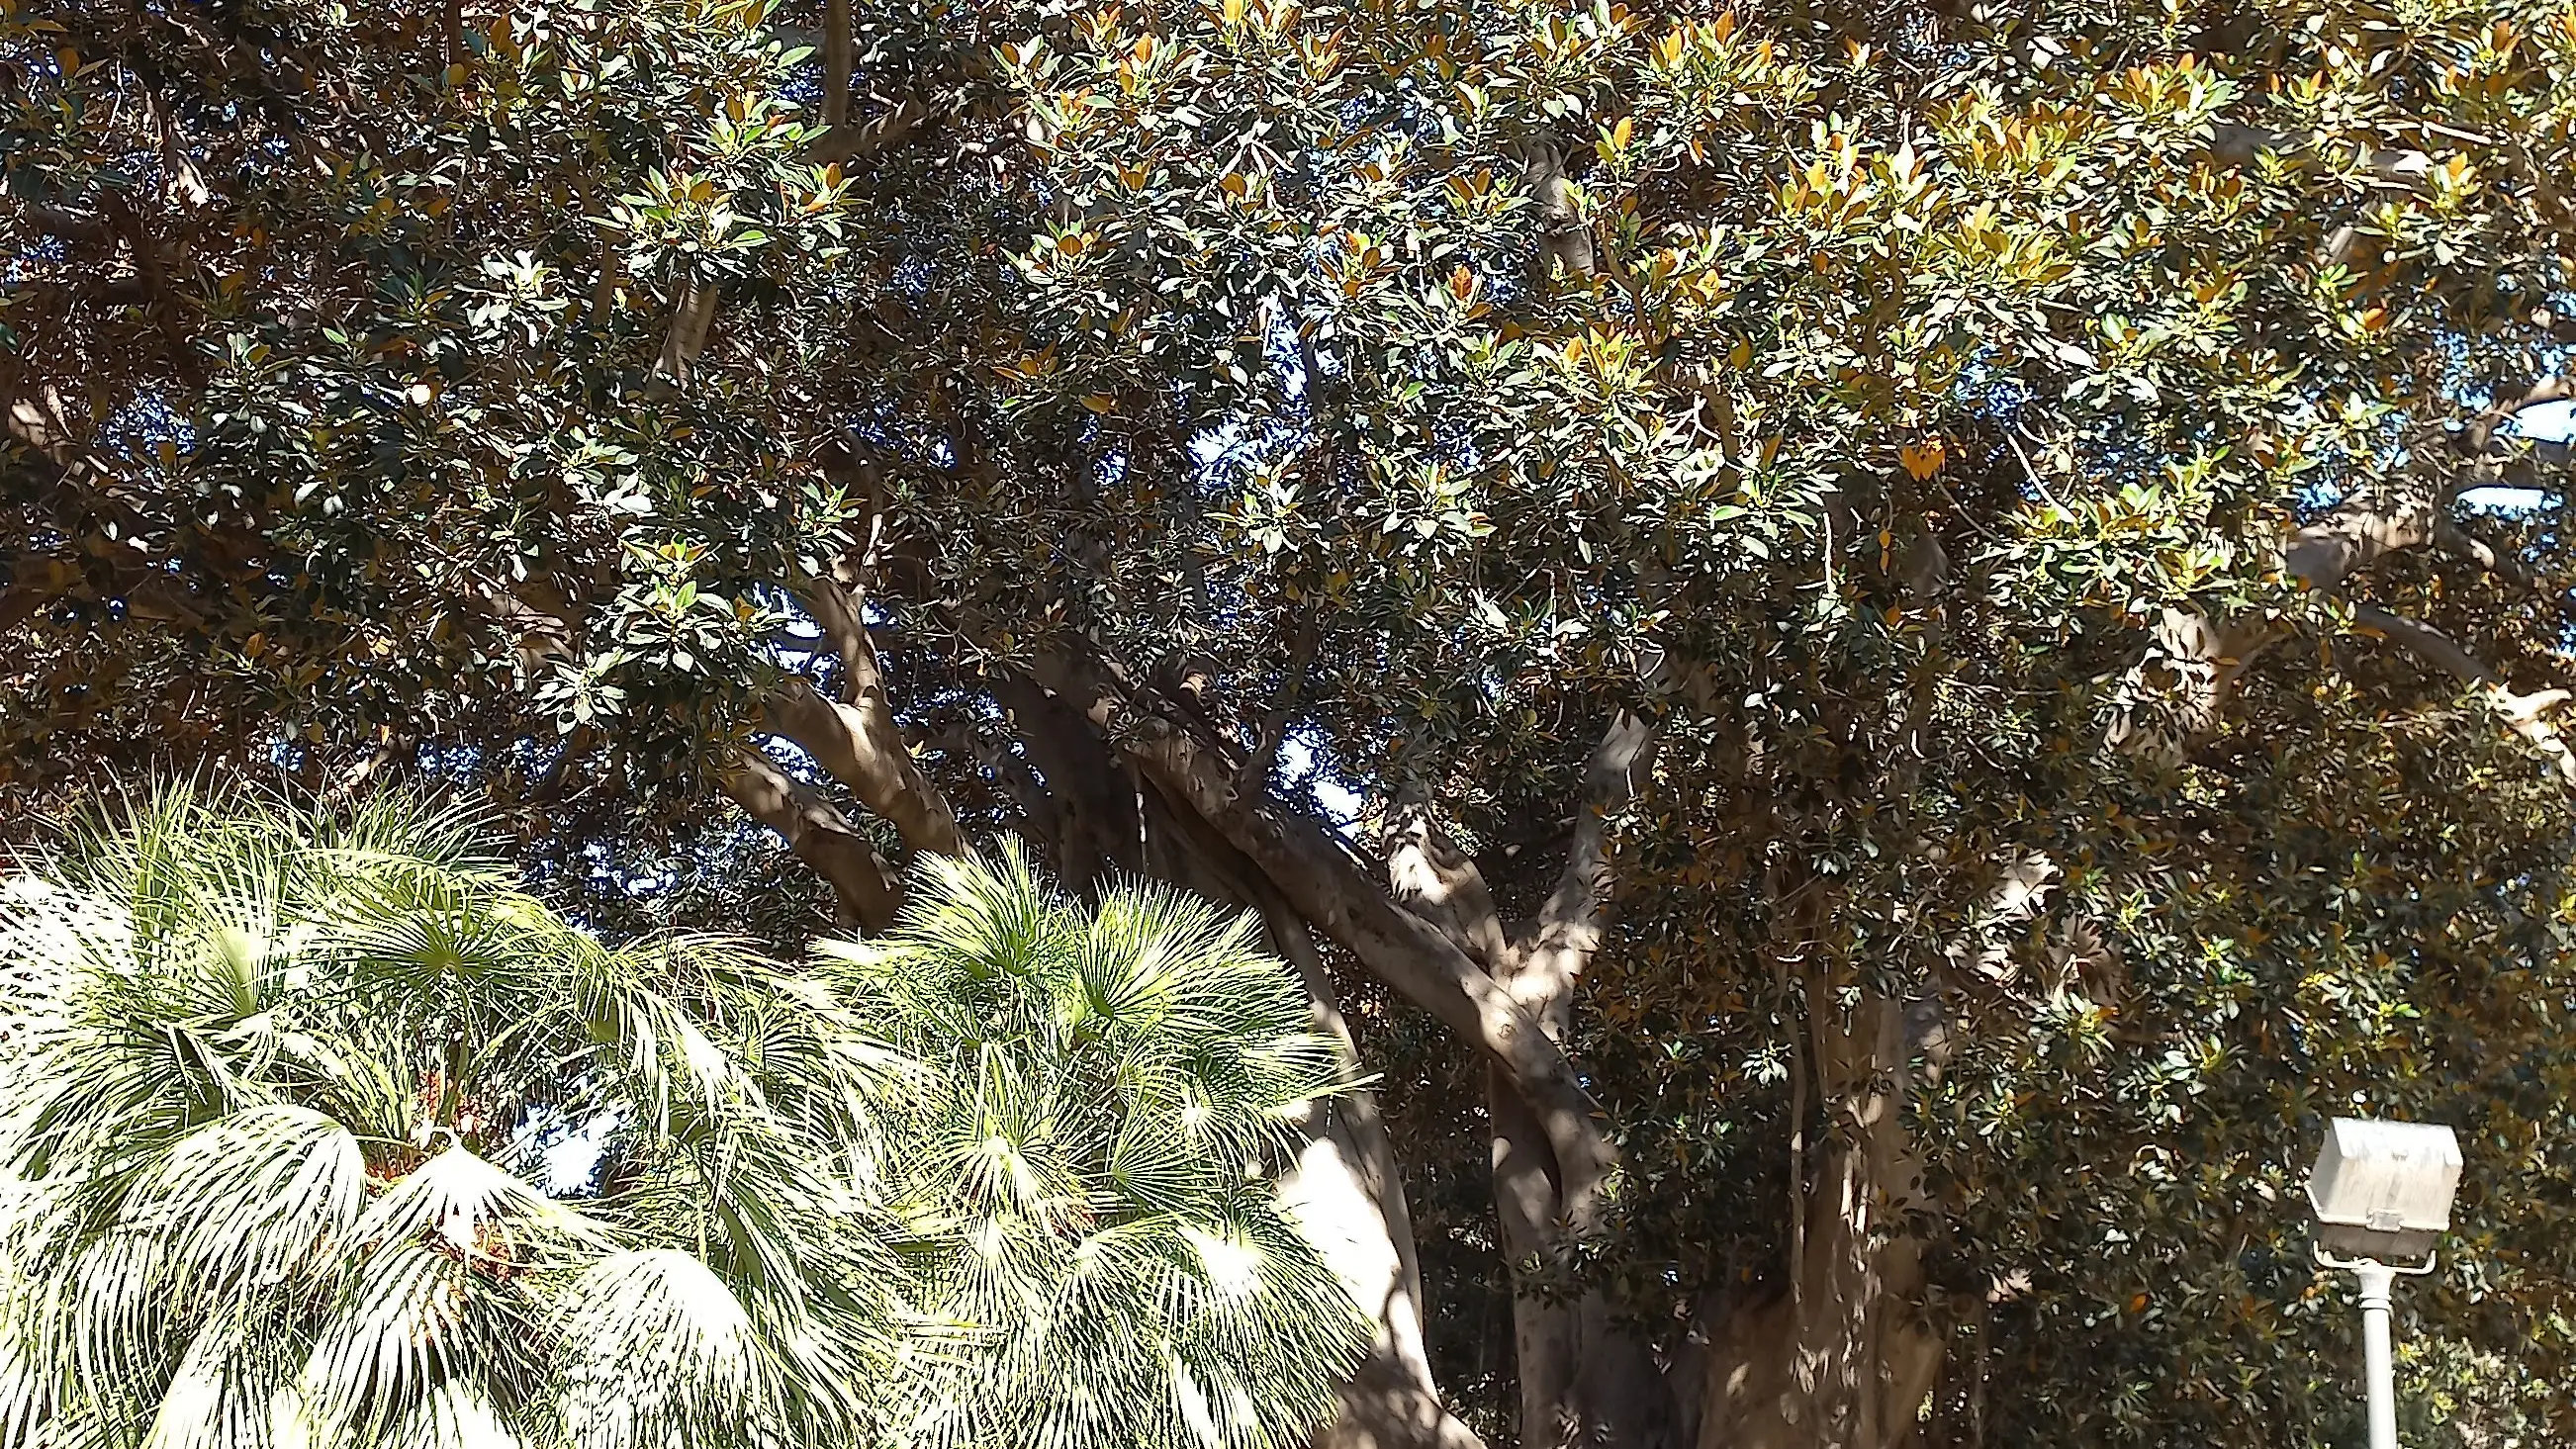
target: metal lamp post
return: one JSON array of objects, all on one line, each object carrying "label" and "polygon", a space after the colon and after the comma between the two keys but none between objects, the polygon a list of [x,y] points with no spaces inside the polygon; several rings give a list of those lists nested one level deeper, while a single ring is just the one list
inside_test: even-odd
[{"label": "metal lamp post", "polygon": [[2360,1283],[2371,1449],[2397,1449],[2391,1332],[2391,1290],[2397,1274],[2419,1275],[2433,1271],[2435,1243],[2445,1229],[2463,1163],[2453,1131],[2447,1126],[2335,1118],[2310,1176],[2308,1192],[2316,1230],[2315,1253],[2322,1264],[2354,1271]]}]

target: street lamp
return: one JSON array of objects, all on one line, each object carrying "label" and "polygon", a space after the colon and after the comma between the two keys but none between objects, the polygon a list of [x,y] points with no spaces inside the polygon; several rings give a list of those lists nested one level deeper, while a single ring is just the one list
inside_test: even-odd
[{"label": "street lamp", "polygon": [[2463,1164],[2456,1138],[2448,1126],[2335,1118],[2309,1178],[2308,1192],[2316,1229],[2315,1253],[2322,1264],[2354,1271],[2360,1283],[2371,1449],[2397,1449],[2390,1326],[2393,1276],[2432,1272],[2435,1243],[2445,1229]]}]

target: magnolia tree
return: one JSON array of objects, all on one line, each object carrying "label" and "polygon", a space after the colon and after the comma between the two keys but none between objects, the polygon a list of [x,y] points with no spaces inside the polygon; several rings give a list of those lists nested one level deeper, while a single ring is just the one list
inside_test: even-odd
[{"label": "magnolia tree", "polygon": [[[895,917],[900,863],[1009,831],[1078,889],[1141,874],[1253,911],[1308,982],[1310,1014],[1403,1089],[1316,1115],[1294,1193],[1377,1332],[1334,1434],[1349,1444],[1872,1444],[2013,1437],[2323,1436],[2335,1320],[2293,1230],[2297,1160],[2330,1112],[2445,1114],[2472,1144],[2466,1260],[2431,1298],[2445,1365],[2560,1361],[2567,924],[2561,455],[2533,429],[2564,396],[2576,16],[2563,5],[1546,6],[593,3],[143,8],[86,2],[10,14],[7,690],[14,798],[170,759],[256,761],[344,791],[384,773],[442,773],[492,791],[562,874],[633,895],[620,853],[675,839],[680,864],[752,860],[706,813],[728,799],[806,867],[798,878],[672,897],[797,925],[808,899],[865,928]],[[1404,1192],[1436,1182],[1442,1265],[1509,1265],[1505,1399],[1444,1396],[1450,1292],[1430,1293]]]}]

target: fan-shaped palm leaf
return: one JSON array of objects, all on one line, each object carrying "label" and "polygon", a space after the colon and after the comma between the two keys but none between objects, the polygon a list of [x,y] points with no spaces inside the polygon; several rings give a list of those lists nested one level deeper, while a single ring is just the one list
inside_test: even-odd
[{"label": "fan-shaped palm leaf", "polygon": [[894,1141],[888,1159],[921,1224],[934,1228],[930,1308],[971,1332],[967,1351],[926,1367],[924,1404],[899,1437],[935,1449],[1263,1449],[1301,1442],[1332,1408],[1334,1385],[1361,1348],[1360,1320],[1340,1285],[1274,1203],[1267,1182],[1286,1160],[1303,1106],[1342,1085],[1332,1052],[1307,1031],[1306,1001],[1293,972],[1255,949],[1252,923],[1163,888],[1121,887],[1088,912],[1047,890],[1014,846],[995,859],[946,860],[927,872],[906,918],[883,940],[822,944],[819,969],[874,1013],[879,1031],[935,1069],[930,1084],[884,1125]]},{"label": "fan-shaped palm leaf", "polygon": [[[53,851],[19,860],[0,902],[0,1449],[483,1449],[742,1449],[870,1439],[895,1360],[903,1278],[872,1203],[875,1098],[915,1068],[872,1041],[824,982],[790,982],[734,942],[696,937],[616,946],[591,938],[513,888],[466,817],[389,795],[346,814],[174,789],[70,829]],[[601,1166],[580,1184],[551,1184],[541,1154],[568,1136],[599,1146]]]}]

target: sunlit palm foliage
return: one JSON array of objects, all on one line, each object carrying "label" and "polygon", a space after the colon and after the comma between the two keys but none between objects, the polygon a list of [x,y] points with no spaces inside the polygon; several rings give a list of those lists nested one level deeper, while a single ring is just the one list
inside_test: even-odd
[{"label": "sunlit palm foliage", "polygon": [[1306,1104],[1340,1085],[1335,1057],[1308,1029],[1306,1000],[1293,973],[1253,947],[1250,923],[1163,888],[1113,889],[1095,915],[1046,890],[1015,846],[996,862],[968,858],[934,864],[898,930],[882,940],[825,944],[820,969],[874,1009],[878,1031],[931,1066],[931,1088],[887,1122],[896,1187],[936,1241],[931,1308],[970,1330],[972,1345],[903,1436],[929,1446],[1080,1446],[1259,1446],[1297,1443],[1320,1421],[1365,1338],[1351,1300],[1276,1205],[1269,1180],[1284,1161]]},{"label": "sunlit palm foliage", "polygon": [[607,1449],[863,1442],[883,1428],[901,1277],[853,1184],[867,1180],[871,1098],[903,1071],[814,985],[785,977],[730,941],[684,936],[610,948],[519,893],[464,820],[394,798],[341,814],[177,792],[66,837],[0,879],[0,1447],[206,1449],[554,1445]]}]

